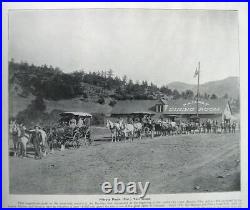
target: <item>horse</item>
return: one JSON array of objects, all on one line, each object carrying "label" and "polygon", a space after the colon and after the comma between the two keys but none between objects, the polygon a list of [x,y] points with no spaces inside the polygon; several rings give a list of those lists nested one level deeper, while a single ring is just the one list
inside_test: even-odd
[{"label": "horse", "polygon": [[176,122],[172,121],[170,124],[170,129],[171,127],[170,131],[171,129],[171,135],[176,135],[177,133],[178,128]]},{"label": "horse", "polygon": [[48,146],[52,153],[54,153],[54,150],[57,146],[57,142],[58,144],[57,139],[58,135],[56,129],[57,128],[50,128],[47,132],[47,136],[48,136],[47,138]]},{"label": "horse", "polygon": [[12,123],[11,123],[9,128],[10,134],[12,138],[11,138],[13,142],[14,150],[14,156],[17,156],[18,152],[18,135],[20,135],[20,131],[18,125],[14,122]]},{"label": "horse", "polygon": [[30,138],[30,133],[29,135],[26,131],[26,128],[22,127],[14,122],[14,123],[10,125],[10,133],[12,136],[13,143],[14,147],[14,156],[17,156],[26,157],[26,153],[27,143],[29,142]]},{"label": "horse", "polygon": [[[35,131],[33,130],[25,130],[23,135],[20,137],[20,141],[21,155],[24,157],[28,156],[27,155],[27,147],[28,143],[30,143],[34,144],[33,141],[33,139],[34,135],[33,135]],[[41,134],[40,152],[43,153],[43,156],[46,156],[48,152],[48,148],[47,135],[45,131],[40,129],[39,131]]]},{"label": "horse", "polygon": [[56,129],[57,135],[57,141],[59,148],[60,146],[60,151],[64,151],[65,149],[65,145],[67,141],[68,135],[67,137],[68,133],[68,129],[69,130],[68,126],[65,125],[64,127],[59,127]]},{"label": "horse", "polygon": [[146,121],[148,122],[144,122],[143,125],[143,131],[145,136],[147,137],[151,136],[149,137],[154,138],[155,125],[151,122],[153,121]]},{"label": "horse", "polygon": [[123,123],[120,131],[124,134],[126,140],[127,137],[131,137],[130,140],[130,142],[132,142],[134,137],[135,129],[134,125],[133,124]]},{"label": "horse", "polygon": [[142,134],[141,136],[143,128],[142,123],[137,122],[133,124],[134,128],[134,133],[138,135],[137,136],[141,139],[142,138]]},{"label": "horse", "polygon": [[22,127],[14,122],[10,126],[10,133],[12,136],[13,143],[14,149],[14,156],[19,156],[26,157],[26,153],[27,143],[29,142],[30,138],[30,134],[25,131],[27,130],[23,127]]},{"label": "horse", "polygon": [[39,131],[41,134],[42,140],[40,150],[41,148],[41,152],[45,153],[42,155],[46,156],[48,152],[48,144],[47,140],[48,140],[46,132],[44,130],[40,129]]},{"label": "horse", "polygon": [[207,121],[206,124],[207,133],[211,133],[211,122],[209,121]]},{"label": "horse", "polygon": [[108,120],[107,119],[106,126],[111,132],[111,140],[112,142],[116,142],[118,137],[118,134],[120,129],[120,125],[117,123],[113,123],[112,121]]}]

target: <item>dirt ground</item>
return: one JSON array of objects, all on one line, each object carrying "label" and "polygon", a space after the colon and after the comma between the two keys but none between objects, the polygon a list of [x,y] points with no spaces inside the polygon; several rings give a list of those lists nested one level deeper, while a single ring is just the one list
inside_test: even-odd
[{"label": "dirt ground", "polygon": [[132,181],[145,183],[146,181],[150,182],[148,193],[170,193],[203,192],[240,191],[240,162],[239,133],[233,134],[201,134],[176,136],[158,137],[153,139],[145,138],[141,140],[136,139],[131,143],[111,143],[108,138],[106,129],[95,129],[95,140],[92,146],[87,147],[74,150],[57,151],[40,160],[33,159],[31,153],[29,158],[22,159],[10,156],[10,193],[15,194],[102,194],[101,184],[106,181],[113,183],[115,178],[117,178],[125,183]]}]

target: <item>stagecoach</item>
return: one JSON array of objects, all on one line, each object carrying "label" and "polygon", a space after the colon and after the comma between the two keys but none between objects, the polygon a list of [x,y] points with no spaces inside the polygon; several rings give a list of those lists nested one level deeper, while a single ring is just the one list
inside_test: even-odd
[{"label": "stagecoach", "polygon": [[61,135],[58,135],[58,140],[63,146],[68,147],[78,148],[84,145],[88,145],[91,144],[90,123],[92,116],[91,114],[82,112],[64,112],[60,114],[59,126],[62,130]]}]

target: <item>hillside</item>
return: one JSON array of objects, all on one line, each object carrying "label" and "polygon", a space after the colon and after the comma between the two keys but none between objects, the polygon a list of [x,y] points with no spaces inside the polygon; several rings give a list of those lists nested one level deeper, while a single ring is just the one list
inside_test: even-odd
[{"label": "hillside", "polygon": [[[221,80],[214,81],[205,83],[200,85],[200,92],[201,94],[205,94],[206,93],[210,95],[215,94],[220,97],[222,97],[226,94],[228,94],[228,96],[237,99],[238,97],[240,92],[239,79],[238,77],[228,77],[228,78]],[[191,91],[196,92],[197,85],[194,85],[181,82],[171,82],[173,83],[169,83],[168,86],[171,89],[176,89],[180,92],[181,92],[188,89],[193,90]]]},{"label": "hillside", "polygon": [[[36,66],[25,63],[17,63],[11,60],[9,63],[9,105],[10,103],[9,116],[17,119],[21,122],[34,123],[38,121],[49,122],[54,121],[60,111],[81,111],[95,114],[96,121],[100,122],[104,114],[109,114],[118,100],[148,100],[164,98],[165,99],[194,99],[197,86],[178,82],[172,83],[168,86],[163,86],[159,87],[152,83],[148,83],[147,81],[135,82],[124,75],[122,78],[115,76],[112,70],[93,72],[76,71],[71,73],[63,73],[60,69],[45,65],[41,66]],[[232,77],[224,80],[206,83],[201,85],[201,93],[206,93],[211,95],[202,95],[201,97],[213,99],[224,96],[226,92],[229,97],[233,97],[237,98],[239,90],[238,82],[237,78]],[[234,110],[238,111],[239,104],[236,100]]]}]

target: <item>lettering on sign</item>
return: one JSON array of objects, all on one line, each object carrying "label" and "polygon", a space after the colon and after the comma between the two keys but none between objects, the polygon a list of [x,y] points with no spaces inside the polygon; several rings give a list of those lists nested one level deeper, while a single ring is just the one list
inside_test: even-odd
[{"label": "lettering on sign", "polygon": [[[171,112],[191,112],[196,111],[196,108],[192,107],[169,107],[168,111]],[[212,107],[199,107],[198,111],[201,112],[219,112],[220,110],[220,108]]]},{"label": "lettering on sign", "polygon": [[[183,104],[184,107],[192,105],[197,104],[197,101],[193,100],[189,102]],[[209,103],[202,101],[198,101],[198,104],[200,104],[204,106],[209,106]]]}]

